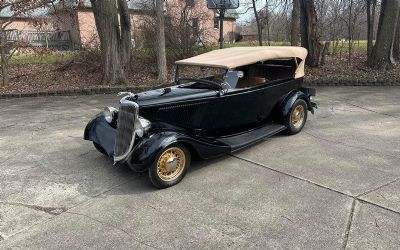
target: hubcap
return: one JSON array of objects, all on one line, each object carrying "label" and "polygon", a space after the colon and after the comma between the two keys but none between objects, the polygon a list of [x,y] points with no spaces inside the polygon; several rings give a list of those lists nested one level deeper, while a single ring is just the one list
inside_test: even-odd
[{"label": "hubcap", "polygon": [[301,105],[297,105],[293,111],[292,110],[291,117],[291,124],[293,128],[297,129],[301,127],[303,123],[305,114],[305,110],[303,106]]},{"label": "hubcap", "polygon": [[157,173],[160,179],[164,180],[165,181],[171,181],[179,177],[183,170],[185,166],[186,161],[185,157],[185,153],[180,148],[176,147],[171,147],[162,153],[158,160],[157,165]]}]

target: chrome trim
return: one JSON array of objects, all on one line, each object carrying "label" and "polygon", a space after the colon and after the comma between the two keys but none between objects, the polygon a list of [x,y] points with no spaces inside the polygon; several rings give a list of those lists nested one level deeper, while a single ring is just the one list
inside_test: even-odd
[{"label": "chrome trim", "polygon": [[[105,107],[103,112],[106,120],[108,123],[112,123],[112,122],[114,119],[115,113],[118,112],[118,109],[115,108],[111,106],[106,106],[108,107]],[[111,116],[111,121],[108,121],[105,113],[106,111],[110,112]]]},{"label": "chrome trim", "polygon": [[134,93],[130,92],[120,92],[116,95],[119,96],[126,95],[130,96],[134,96]]},{"label": "chrome trim", "polygon": [[[136,132],[135,134],[135,132],[136,128],[134,127],[132,135],[132,137],[130,145],[128,149],[123,155],[117,156],[115,154],[115,147],[116,143],[115,142],[114,149],[114,165],[118,162],[125,159],[129,154],[132,150],[134,145]],[[134,120],[138,119],[139,115],[139,105],[135,102],[127,100],[128,97],[130,97],[129,95],[124,97],[120,100],[121,105],[122,104],[126,104],[135,106],[136,110],[134,116],[133,127],[135,124]]]},{"label": "chrome trim", "polygon": [[128,98],[132,97],[136,96],[135,95],[129,92],[129,94],[125,96],[120,99],[120,104],[128,104],[133,105],[138,108],[139,108],[139,105],[135,102],[128,100]]},{"label": "chrome trim", "polygon": [[182,108],[186,107],[199,105],[203,104],[207,104],[209,102],[207,101],[204,101],[200,102],[185,104],[180,104],[169,106],[159,108],[159,110],[166,110],[178,108]]}]

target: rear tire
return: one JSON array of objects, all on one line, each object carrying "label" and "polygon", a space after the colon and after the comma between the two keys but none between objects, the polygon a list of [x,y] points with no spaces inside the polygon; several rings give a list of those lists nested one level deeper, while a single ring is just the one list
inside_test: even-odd
[{"label": "rear tire", "polygon": [[287,128],[286,131],[287,134],[292,135],[299,133],[303,128],[306,122],[307,118],[307,110],[308,112],[307,104],[303,99],[299,99],[294,102],[294,103],[291,108],[289,113],[288,114],[285,118],[285,124]]},{"label": "rear tire", "polygon": [[189,151],[186,147],[181,144],[176,143],[162,150],[158,153],[154,163],[150,166],[149,171],[149,176],[150,180],[154,186],[160,189],[170,187],[179,183],[185,176],[190,165],[191,159],[191,155]]},{"label": "rear tire", "polygon": [[107,154],[103,147],[95,142],[93,142],[95,148],[101,153],[107,156]]}]

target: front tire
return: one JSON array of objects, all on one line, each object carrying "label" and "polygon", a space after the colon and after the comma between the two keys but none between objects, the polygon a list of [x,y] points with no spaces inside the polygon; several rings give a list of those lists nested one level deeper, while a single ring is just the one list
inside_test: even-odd
[{"label": "front tire", "polygon": [[154,186],[161,189],[169,187],[175,185],[181,181],[184,177],[190,165],[191,159],[191,155],[189,151],[186,147],[181,144],[174,144],[164,149],[158,153],[156,159],[149,169],[149,176],[150,180]]},{"label": "front tire", "polygon": [[293,135],[299,133],[303,128],[306,122],[307,118],[307,104],[303,99],[299,99],[294,102],[294,103],[291,108],[289,113],[288,114],[285,118],[285,124],[287,128],[286,131],[289,135]]}]

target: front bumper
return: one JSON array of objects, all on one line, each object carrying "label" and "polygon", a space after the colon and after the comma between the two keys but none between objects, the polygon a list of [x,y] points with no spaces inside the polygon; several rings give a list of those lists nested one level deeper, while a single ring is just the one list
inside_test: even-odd
[{"label": "front bumper", "polygon": [[[99,113],[96,117],[91,120],[87,125],[84,132],[84,139],[87,140],[92,141],[100,145],[106,152],[106,153],[111,160],[114,161],[114,152],[117,130],[108,123],[104,117],[103,113]],[[148,145],[143,143],[147,141],[147,140],[140,139],[135,141],[135,146],[129,153],[126,158],[114,164],[121,165],[126,165],[136,172],[140,172],[144,171],[151,162],[146,159],[146,161],[141,159],[135,153],[135,149],[141,152],[146,150],[140,146],[145,145],[148,147]],[[137,157],[140,160],[136,160]]]}]

